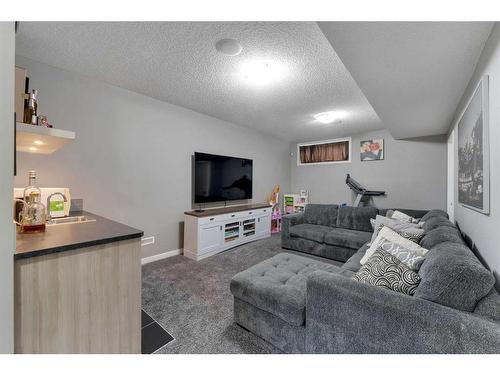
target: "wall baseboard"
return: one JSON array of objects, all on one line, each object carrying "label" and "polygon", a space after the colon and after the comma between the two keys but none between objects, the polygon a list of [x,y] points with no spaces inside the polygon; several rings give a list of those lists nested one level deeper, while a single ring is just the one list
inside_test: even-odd
[{"label": "wall baseboard", "polygon": [[144,258],[141,259],[141,264],[143,265],[163,259],[182,254],[183,253],[183,249],[181,248],[179,249],[172,250],[162,253],[158,254]]}]

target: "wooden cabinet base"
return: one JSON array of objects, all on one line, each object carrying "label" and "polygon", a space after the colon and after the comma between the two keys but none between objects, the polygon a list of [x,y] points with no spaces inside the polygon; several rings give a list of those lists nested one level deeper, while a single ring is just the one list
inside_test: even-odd
[{"label": "wooden cabinet base", "polygon": [[141,353],[141,256],[140,239],[134,239],[70,251],[23,259],[15,260],[15,353]]}]

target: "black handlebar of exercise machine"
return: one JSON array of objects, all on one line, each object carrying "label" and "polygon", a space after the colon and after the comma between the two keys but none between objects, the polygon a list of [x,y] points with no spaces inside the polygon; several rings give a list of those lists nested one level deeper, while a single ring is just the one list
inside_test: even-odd
[{"label": "black handlebar of exercise machine", "polygon": [[350,174],[347,174],[346,181],[346,183],[350,189],[354,191],[357,195],[357,197],[354,203],[354,206],[359,206],[361,202],[361,200],[365,197],[376,196],[380,196],[385,195],[385,191],[376,191],[368,190],[364,188],[356,181],[352,178],[351,179]]}]

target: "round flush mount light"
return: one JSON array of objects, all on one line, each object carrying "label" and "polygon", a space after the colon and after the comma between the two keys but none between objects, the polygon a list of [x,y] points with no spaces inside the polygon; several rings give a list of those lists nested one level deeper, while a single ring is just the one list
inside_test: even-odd
[{"label": "round flush mount light", "polygon": [[345,119],[346,113],[342,111],[328,111],[326,112],[319,113],[315,115],[314,114],[314,118],[321,123],[326,124],[335,123],[333,122],[337,123],[341,122],[344,117]]},{"label": "round flush mount light", "polygon": [[285,69],[284,65],[276,61],[260,60],[251,60],[243,63],[241,67],[241,75],[246,82],[252,85],[259,86],[265,85],[279,81],[283,77],[285,73]]},{"label": "round flush mount light", "polygon": [[233,39],[222,39],[217,42],[215,46],[217,51],[227,56],[235,56],[240,54],[243,48],[242,47],[239,43],[239,42]]}]

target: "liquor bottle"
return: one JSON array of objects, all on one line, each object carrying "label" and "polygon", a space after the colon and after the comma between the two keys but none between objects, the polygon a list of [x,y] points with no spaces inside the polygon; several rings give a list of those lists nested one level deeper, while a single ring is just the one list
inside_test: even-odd
[{"label": "liquor bottle", "polygon": [[41,202],[41,190],[36,185],[36,171],[29,171],[29,186],[24,189],[23,196],[24,203],[23,208],[19,216],[20,220],[16,223],[20,226],[20,233],[33,233],[46,231],[46,208]]},{"label": "liquor bottle", "polygon": [[33,89],[32,93],[29,94],[29,97],[27,105],[25,108],[23,122],[29,124],[37,125],[37,100],[38,90],[34,89]]}]

